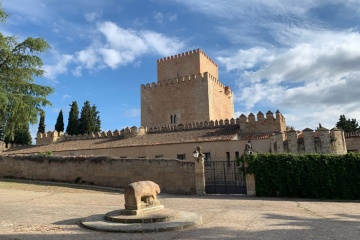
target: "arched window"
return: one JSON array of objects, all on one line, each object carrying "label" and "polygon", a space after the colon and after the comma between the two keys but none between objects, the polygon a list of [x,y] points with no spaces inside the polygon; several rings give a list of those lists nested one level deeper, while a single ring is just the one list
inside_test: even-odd
[{"label": "arched window", "polygon": [[170,119],[171,124],[173,124],[173,116],[171,114]]},{"label": "arched window", "polygon": [[173,119],[173,123],[176,124],[176,115],[174,115]]}]

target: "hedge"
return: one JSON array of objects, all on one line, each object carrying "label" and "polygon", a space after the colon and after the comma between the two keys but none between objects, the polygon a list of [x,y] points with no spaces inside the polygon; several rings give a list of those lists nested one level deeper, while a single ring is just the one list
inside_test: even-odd
[{"label": "hedge", "polygon": [[360,154],[349,153],[344,155],[322,154],[305,154],[301,155],[287,154],[256,154],[247,156],[249,166],[247,171],[255,174],[256,196],[274,196],[289,197],[335,199],[360,199]]}]

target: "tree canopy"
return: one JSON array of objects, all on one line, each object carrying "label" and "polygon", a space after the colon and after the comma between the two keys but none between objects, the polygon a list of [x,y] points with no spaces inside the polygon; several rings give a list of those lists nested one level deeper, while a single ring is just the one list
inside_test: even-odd
[{"label": "tree canopy", "polygon": [[38,129],[38,133],[45,133],[45,114],[43,113],[41,114],[40,115],[40,119]]},{"label": "tree canopy", "polygon": [[58,132],[64,132],[64,128],[63,113],[61,109],[57,118],[57,120],[55,126],[55,130]]},{"label": "tree canopy", "polygon": [[79,115],[78,106],[76,101],[73,101],[71,105],[71,108],[69,113],[68,122],[67,126],[66,131],[69,135],[78,135],[79,133]]},{"label": "tree canopy", "polygon": [[359,126],[357,120],[355,119],[346,119],[345,115],[340,115],[339,121],[336,123],[336,127],[341,129],[345,132],[353,132],[359,130]]},{"label": "tree canopy", "polygon": [[[43,112],[42,108],[51,104],[46,97],[53,92],[53,88],[46,86],[42,86],[34,83],[34,78],[43,76],[44,72],[41,67],[43,66],[42,59],[36,55],[43,52],[51,48],[43,38],[35,38],[29,37],[22,41],[14,36],[5,36],[0,32],[0,124],[3,128],[5,138],[13,139],[15,135],[15,131],[22,126],[36,123],[39,113]],[[5,24],[7,15],[0,2],[0,22]]]},{"label": "tree canopy", "polygon": [[95,105],[94,104],[91,108],[89,101],[86,101],[81,111],[81,115],[80,119],[79,130],[80,134],[88,134],[93,133],[100,132],[100,127],[101,122],[100,121],[100,117],[98,116],[98,112]]}]

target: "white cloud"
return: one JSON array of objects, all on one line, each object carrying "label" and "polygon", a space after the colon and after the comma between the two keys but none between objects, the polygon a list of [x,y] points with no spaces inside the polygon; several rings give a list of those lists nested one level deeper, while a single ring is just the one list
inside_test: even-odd
[{"label": "white cloud", "polygon": [[56,59],[56,63],[52,65],[49,64],[44,66],[46,73],[45,77],[51,79],[55,79],[57,75],[65,73],[71,68],[71,73],[76,76],[82,76],[83,69],[92,70],[100,70],[108,67],[113,69],[133,63],[134,67],[138,67],[141,63],[140,58],[145,55],[152,54],[163,56],[172,55],[182,50],[185,45],[183,41],[175,37],[168,37],[160,33],[152,31],[138,31],[130,29],[124,29],[112,22],[102,22],[98,24],[90,45],[83,49],[76,52],[72,55],[62,55],[55,51],[54,58]]},{"label": "white cloud", "polygon": [[50,65],[48,64],[43,66],[43,68],[45,71],[44,77],[45,77],[52,80],[56,82],[56,78],[58,75],[66,73],[68,70],[67,65],[70,64],[73,59],[73,56],[69,55],[62,55],[56,52],[54,54],[54,61],[52,62],[56,62],[52,65]]},{"label": "white cloud", "polygon": [[310,123],[312,127],[316,127],[319,122],[326,126],[333,127],[341,113],[355,118],[360,112],[357,108],[360,103],[358,91],[360,87],[360,32],[346,31],[341,32],[328,30],[316,31],[298,30],[298,39],[288,42],[293,46],[286,49],[271,49],[266,50],[260,47],[256,47],[246,50],[241,50],[233,55],[225,57],[218,57],[219,61],[224,65],[228,71],[238,71],[241,77],[238,82],[239,91],[235,91],[235,98],[238,103],[244,106],[246,110],[252,110],[256,111],[259,106],[271,107],[275,109],[279,108],[285,111],[288,118],[292,120],[291,125],[305,126]]},{"label": "white cloud", "polygon": [[94,21],[102,16],[102,13],[100,12],[93,12],[89,13],[86,13],[84,16],[87,21],[91,23],[94,22]]},{"label": "white cloud", "polygon": [[170,22],[173,22],[177,20],[177,14],[175,13],[173,14],[167,14],[167,16]]},{"label": "white cloud", "polygon": [[62,99],[67,99],[71,98],[71,96],[67,94],[66,94],[62,96]]},{"label": "white cloud", "polygon": [[163,21],[164,16],[163,13],[159,12],[154,12],[153,14],[154,18],[158,23],[162,23]]},{"label": "white cloud", "polygon": [[124,116],[129,117],[135,117],[140,116],[140,109],[130,109],[132,110],[125,111]]}]

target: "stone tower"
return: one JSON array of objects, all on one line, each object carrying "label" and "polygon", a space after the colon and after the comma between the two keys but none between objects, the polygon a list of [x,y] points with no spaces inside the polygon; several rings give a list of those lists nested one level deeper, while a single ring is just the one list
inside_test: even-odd
[{"label": "stone tower", "polygon": [[210,59],[202,50],[198,49],[162,59],[157,60],[157,72],[158,78],[156,83],[141,85],[141,125],[145,127],[154,127],[192,123],[234,118],[233,94],[229,87],[222,84],[218,79],[218,69],[217,64]]}]

